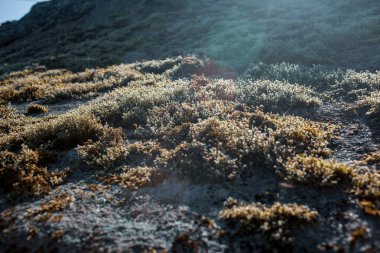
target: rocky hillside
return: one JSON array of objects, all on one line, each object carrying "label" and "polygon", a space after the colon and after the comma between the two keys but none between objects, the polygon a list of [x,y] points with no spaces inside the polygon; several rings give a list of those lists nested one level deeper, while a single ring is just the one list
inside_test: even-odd
[{"label": "rocky hillside", "polygon": [[379,0],[318,0],[237,1],[129,0],[54,0],[37,4],[21,21],[1,25],[0,31],[0,252],[313,252],[380,252],[380,53]]},{"label": "rocky hillside", "polygon": [[233,6],[229,0],[216,1],[152,0],[85,0],[81,1],[69,0],[53,0],[35,5],[29,14],[20,21],[2,24],[0,28],[0,65],[3,72],[37,62],[52,68],[59,68],[63,67],[75,70],[118,63],[132,62],[144,59],[160,59],[171,56],[195,54],[212,58],[220,64],[235,67],[241,67],[253,62],[277,63],[283,61],[305,65],[324,64],[331,66],[375,70],[380,60],[380,34],[380,3],[376,0],[331,1],[327,0],[282,0],[278,1],[256,0],[247,1],[243,0],[234,1]]}]

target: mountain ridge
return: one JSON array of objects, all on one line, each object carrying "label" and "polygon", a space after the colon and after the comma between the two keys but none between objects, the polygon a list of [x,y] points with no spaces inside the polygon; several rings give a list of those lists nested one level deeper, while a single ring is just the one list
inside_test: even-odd
[{"label": "mountain ridge", "polygon": [[113,64],[133,62],[137,60],[161,59],[181,55],[195,55],[208,57],[223,65],[237,68],[246,66],[251,62],[278,63],[284,61],[304,65],[320,64],[332,67],[375,70],[380,58],[375,52],[380,52],[380,18],[377,14],[380,10],[380,4],[375,0],[357,1],[337,1],[333,3],[323,0],[317,2],[280,0],[275,3],[268,1],[238,1],[231,7],[228,1],[176,1],[161,0],[147,1],[122,1],[118,0],[74,1],[70,0],[60,1],[54,0],[36,4],[28,15],[16,22],[7,22],[0,26],[0,74],[36,63],[52,68],[68,68],[74,70],[82,70],[86,68],[107,66]]}]

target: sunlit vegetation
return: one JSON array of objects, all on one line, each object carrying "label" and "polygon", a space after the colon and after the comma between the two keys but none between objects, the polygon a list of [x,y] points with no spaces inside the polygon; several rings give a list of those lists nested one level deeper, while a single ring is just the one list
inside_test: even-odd
[{"label": "sunlit vegetation", "polygon": [[380,173],[377,171],[371,171],[355,176],[353,180],[354,182],[354,186],[353,193],[357,196],[360,201],[360,204],[364,211],[367,214],[380,216]]},{"label": "sunlit vegetation", "polygon": [[153,61],[141,63],[110,66],[106,68],[88,69],[82,72],[74,73],[65,69],[49,70],[43,67],[37,65],[24,70],[10,73],[0,79],[0,102],[22,102],[33,101],[45,98],[44,103],[52,103],[63,99],[91,97],[115,88],[128,85],[132,81],[138,80],[141,82],[148,79],[154,80],[157,75],[161,74],[168,77],[173,76],[179,77],[183,75],[182,68],[186,68],[186,66],[191,65],[195,68],[197,67],[196,59],[192,58],[180,58],[169,59],[158,64]]},{"label": "sunlit vegetation", "polygon": [[224,120],[212,117],[198,123],[192,124],[185,123],[180,126],[168,129],[162,134],[162,140],[171,148],[164,151],[159,161],[164,167],[180,175],[189,177],[193,180],[204,180],[213,179],[221,181],[228,179],[232,180],[237,178],[244,172],[251,171],[260,166],[272,168],[277,165],[281,167],[287,158],[301,152],[317,153],[322,155],[329,153],[326,140],[333,137],[334,127],[320,123],[305,121],[300,118],[266,114],[261,111],[244,112],[237,109],[230,112]]},{"label": "sunlit vegetation", "polygon": [[327,160],[310,156],[298,155],[287,162],[285,166],[285,170],[287,175],[287,179],[306,184],[325,186],[329,186],[346,183],[352,178],[353,174],[353,168],[347,165],[339,163],[335,161],[331,160]]},{"label": "sunlit vegetation", "polygon": [[48,172],[48,170],[40,165],[41,155],[38,151],[35,151],[23,146],[19,153],[15,153],[7,151],[0,151],[0,181],[1,189],[7,192],[12,192],[27,196],[36,195],[40,195],[49,192],[53,186],[61,184],[67,175],[68,170],[56,172]]},{"label": "sunlit vegetation", "polygon": [[37,114],[46,113],[48,112],[48,108],[45,107],[45,106],[37,104],[33,104],[28,107],[27,112],[29,114]]},{"label": "sunlit vegetation", "polygon": [[259,203],[247,204],[249,205],[243,204],[234,199],[230,198],[225,203],[225,207],[219,214],[220,218],[226,221],[230,225],[238,229],[243,234],[252,233],[259,233],[264,235],[269,241],[286,245],[291,242],[292,238],[290,236],[293,231],[301,226],[316,222],[318,217],[318,212],[312,210],[306,206],[294,204],[284,204],[277,202],[270,206]]},{"label": "sunlit vegetation", "polygon": [[103,177],[103,182],[108,183],[117,183],[125,189],[130,190],[136,190],[142,187],[154,186],[162,182],[165,178],[165,174],[158,169],[153,167],[133,167],[135,168],[127,167],[122,167],[120,173],[111,175],[110,177]]},{"label": "sunlit vegetation", "polygon": [[[247,178],[266,173],[283,184],[311,190],[338,191],[368,217],[379,215],[380,180],[377,172],[370,169],[370,165],[378,165],[379,157],[378,152],[367,153],[358,164],[353,161],[343,163],[333,158],[335,150],[334,141],[338,140],[343,126],[324,119],[323,114],[326,104],[335,105],[345,103],[346,108],[372,116],[377,107],[377,73],[328,70],[320,66],[308,67],[286,64],[252,66],[237,78],[226,79],[214,77],[217,72],[211,63],[190,57],[118,65],[76,73],[65,70],[52,70],[36,67],[8,74],[2,81],[2,88],[23,90],[15,85],[30,87],[38,86],[43,92],[26,98],[22,95],[3,97],[0,106],[0,187],[3,192],[23,196],[41,196],[49,194],[54,187],[70,179],[69,171],[58,158],[69,153],[75,158],[70,166],[72,173],[88,172],[96,180],[87,187],[95,194],[116,187],[126,193],[157,187],[169,180],[180,180],[200,186],[211,184],[221,187],[245,184]],[[230,198],[219,214],[225,230],[231,229],[240,235],[259,235],[277,247],[291,247],[298,229],[317,222],[318,212],[301,201],[293,204],[280,200],[245,203]],[[63,211],[72,201],[70,195],[63,195],[29,212],[39,221],[54,219],[51,213]],[[70,103],[74,100],[81,101],[77,107],[67,110],[53,110],[62,103]]]},{"label": "sunlit vegetation", "polygon": [[239,93],[241,101],[249,105],[259,106],[260,105],[264,106],[265,110],[280,112],[287,110],[302,108],[304,109],[317,107],[321,105],[321,101],[318,97],[318,95],[309,88],[295,84],[290,84],[286,82],[262,80],[261,81],[249,82],[240,84],[241,90]]},{"label": "sunlit vegetation", "polygon": [[379,252],[380,182],[380,14],[379,0],[219,0],[185,1],[55,0],[38,2],[22,20],[0,24],[0,252],[296,252]]},{"label": "sunlit vegetation", "polygon": [[105,128],[96,142],[91,139],[84,143],[84,145],[78,147],[77,150],[82,159],[85,164],[93,168],[105,169],[106,168],[114,168],[115,166],[126,158],[127,151],[126,146],[124,143],[124,136],[122,130],[120,129]]},{"label": "sunlit vegetation", "polygon": [[[190,76],[191,71],[195,72],[203,63],[193,58],[179,58],[173,60],[155,61],[116,66],[105,69],[91,70],[76,74],[63,70],[54,71],[32,70],[10,73],[7,82],[13,84],[12,78],[30,78],[36,82],[47,77],[46,86],[58,81],[73,84],[102,81],[112,79],[115,85],[112,91],[101,96],[76,109],[60,115],[41,118],[24,117],[14,114],[9,106],[2,106],[3,117],[7,118],[6,131],[1,139],[2,149],[18,150],[24,144],[37,149],[67,150],[76,147],[84,165],[95,169],[116,168],[123,165],[141,166],[154,165],[171,173],[196,181],[212,180],[219,182],[238,179],[243,173],[251,173],[259,167],[266,167],[273,170],[281,170],[288,159],[298,154],[327,156],[332,152],[327,146],[329,141],[335,136],[336,127],[331,124],[316,122],[293,116],[282,116],[263,112],[268,111],[283,112],[300,107],[313,108],[321,105],[321,100],[313,90],[303,86],[277,81],[266,81],[211,79],[202,75],[195,75],[188,79],[170,79],[185,66],[189,72],[183,72],[182,76]],[[105,124],[132,130],[136,138],[142,141],[135,143],[128,143],[122,129],[113,128]],[[126,87],[119,87],[132,70],[138,73],[139,78],[131,79]]]},{"label": "sunlit vegetation", "polygon": [[380,149],[379,151],[373,152],[365,155],[362,160],[363,163],[373,165],[380,165]]},{"label": "sunlit vegetation", "polygon": [[355,109],[364,110],[366,117],[369,119],[372,126],[376,126],[380,121],[380,94],[379,90],[374,92],[369,93],[371,94],[366,94],[359,99],[354,107]]}]

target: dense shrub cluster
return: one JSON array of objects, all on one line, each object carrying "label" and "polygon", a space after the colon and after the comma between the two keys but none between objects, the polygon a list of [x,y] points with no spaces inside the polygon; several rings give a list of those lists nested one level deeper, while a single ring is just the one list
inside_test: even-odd
[{"label": "dense shrub cluster", "polygon": [[124,142],[124,135],[122,129],[105,128],[99,137],[97,141],[90,140],[84,143],[84,145],[78,147],[77,150],[82,159],[85,164],[92,168],[104,169],[108,168],[111,169],[115,167],[122,161],[125,159],[127,152],[126,146]]},{"label": "dense shrub cluster", "polygon": [[[168,150],[162,154],[160,161],[164,167],[169,169],[181,176],[185,176],[193,180],[207,180],[212,179],[220,181],[236,179],[244,170],[258,164],[264,164],[270,161],[271,148],[274,144],[274,140],[270,138],[266,138],[264,134],[244,126],[244,123],[236,122],[231,120],[227,121],[222,121],[215,118],[210,118],[200,123],[196,124],[190,126],[185,140],[177,145],[174,149]],[[264,158],[268,155],[269,159]]]},{"label": "dense shrub cluster", "polygon": [[[160,132],[161,139],[166,147],[157,163],[180,175],[196,180],[200,179],[205,180],[213,179],[219,181],[238,178],[244,172],[258,166],[270,167],[277,166],[282,167],[288,158],[299,153],[307,152],[311,154],[325,155],[329,153],[327,140],[333,138],[334,127],[330,125],[304,120],[298,117],[282,116],[266,114],[261,111],[246,112],[238,110],[230,110],[230,114],[224,115],[226,119],[211,117],[197,123],[190,124],[185,122],[181,125],[171,128],[167,128]],[[222,111],[228,112],[229,106],[221,107]]]},{"label": "dense shrub cluster", "polygon": [[380,92],[378,91],[374,92],[371,92],[369,95],[363,96],[358,100],[355,107],[359,109],[363,109],[366,111],[366,115],[371,118],[372,117],[378,117],[380,114]]},{"label": "dense shrub cluster", "polygon": [[261,63],[252,65],[245,71],[243,76],[246,78],[260,79],[261,80],[279,81],[292,84],[297,84],[311,87],[323,92],[333,99],[348,101],[355,101],[364,95],[370,95],[371,92],[376,92],[380,87],[380,72],[359,71],[349,70],[331,69],[318,65],[310,67],[286,63],[284,62],[279,64],[267,64]]},{"label": "dense shrub cluster", "polygon": [[20,134],[26,144],[27,143],[33,146],[47,145],[56,149],[69,149],[81,144],[90,139],[97,139],[100,134],[102,134],[103,126],[99,123],[97,119],[89,115],[83,115],[73,112],[56,118],[49,121],[43,121],[27,128],[24,132]]},{"label": "dense shrub cluster", "polygon": [[82,72],[74,73],[70,71],[62,69],[52,70],[47,70],[43,67],[37,66],[33,68],[27,68],[22,71],[16,71],[4,76],[0,80],[0,102],[15,102],[32,101],[45,98],[44,103],[50,103],[62,99],[86,97],[96,95],[100,92],[111,90],[128,84],[133,81],[143,82],[149,79],[161,78],[161,76],[167,78],[185,76],[195,72],[198,65],[203,63],[195,58],[185,58],[179,57],[160,61],[139,62],[132,64],[123,64],[95,69],[88,69]]},{"label": "dense shrub cluster", "polygon": [[236,83],[231,80],[219,79],[215,80],[211,80],[207,78],[203,75],[199,76],[194,76],[190,82],[190,86],[192,90],[194,95],[194,99],[197,101],[220,100],[234,100],[237,96],[237,90]]},{"label": "dense shrub cluster", "polygon": [[7,192],[16,192],[25,195],[39,195],[49,192],[52,186],[60,184],[64,180],[67,175],[68,171],[55,172],[51,173],[45,168],[40,166],[39,162],[40,158],[39,152],[30,149],[25,146],[24,145],[19,153],[15,153],[7,151],[0,151],[0,185],[1,189]]},{"label": "dense shrub cluster", "polygon": [[344,71],[340,70],[333,71],[321,65],[315,65],[310,67],[283,62],[276,64],[266,64],[264,63],[252,64],[245,70],[244,75],[245,78],[251,78],[265,80],[276,81],[276,80],[293,84],[300,84],[309,86],[317,88],[323,88],[334,85],[338,81],[343,80]]},{"label": "dense shrub cluster", "polygon": [[263,80],[258,81],[248,81],[239,84],[239,100],[246,104],[254,106],[264,106],[266,111],[283,112],[301,108],[305,109],[308,108],[314,108],[321,105],[321,101],[316,93],[309,88],[295,84],[290,84],[286,82]]},{"label": "dense shrub cluster", "polygon": [[127,151],[126,161],[127,161],[129,165],[138,166],[152,166],[157,157],[161,154],[161,150],[162,148],[160,144],[156,141],[139,141],[137,142],[128,144],[126,147]]},{"label": "dense shrub cluster", "polygon": [[267,206],[260,203],[255,203],[247,205],[238,202],[237,200],[230,198],[225,203],[225,207],[218,215],[230,225],[238,229],[243,234],[252,233],[259,233],[264,235],[269,241],[287,245],[291,240],[291,232],[299,227],[316,221],[318,216],[318,212],[311,210],[306,206],[294,204],[282,204],[277,202],[270,206]]},{"label": "dense shrub cluster", "polygon": [[[247,79],[235,80],[212,79],[203,75],[195,75],[188,79],[172,80],[173,76],[182,76],[194,71],[200,62],[179,58],[160,61],[145,62],[74,73],[64,70],[31,70],[12,73],[3,80],[3,87],[13,87],[16,82],[55,86],[54,91],[46,88],[47,94],[58,94],[58,88],[68,94],[80,94],[75,89],[81,89],[85,95],[91,90],[84,86],[108,83],[113,87],[111,91],[75,109],[60,115],[48,115],[41,117],[19,114],[11,106],[4,103],[0,104],[0,143],[5,171],[12,171],[9,160],[20,160],[19,164],[27,164],[24,153],[28,151],[32,157],[34,151],[22,147],[23,143],[37,152],[39,161],[31,159],[29,165],[22,165],[36,177],[35,189],[24,190],[39,194],[47,191],[51,188],[53,175],[40,167],[41,160],[54,160],[48,151],[60,151],[76,148],[85,167],[100,169],[112,168],[114,181],[130,189],[151,183],[151,179],[168,172],[198,182],[223,182],[236,180],[260,167],[280,172],[289,180],[321,186],[330,186],[347,182],[352,185],[354,194],[362,203],[367,203],[366,210],[376,210],[378,189],[377,183],[366,174],[354,173],[351,167],[326,159],[332,152],[328,147],[329,141],[335,137],[337,128],[334,124],[312,121],[301,117],[272,114],[268,112],[290,112],[299,108],[312,109],[321,105],[322,98],[311,88],[293,83],[316,84],[320,90],[324,82],[330,85],[331,94],[347,98],[349,89],[366,89],[358,105],[371,112],[377,109],[377,73],[357,72],[326,72],[322,67],[305,68],[294,65],[259,66]],[[9,191],[18,191],[16,186],[7,185]]]},{"label": "dense shrub cluster", "polygon": [[130,190],[136,190],[142,187],[151,186],[156,185],[163,180],[164,176],[162,172],[156,168],[152,167],[137,167],[133,168],[124,168],[124,172],[114,176],[113,177],[114,182],[118,182],[123,188]]},{"label": "dense shrub cluster", "polygon": [[365,213],[372,215],[380,216],[380,173],[377,171],[368,171],[368,172],[360,174],[354,176],[353,181],[354,185],[353,192],[358,198],[363,209]]},{"label": "dense shrub cluster", "polygon": [[347,182],[351,179],[353,174],[353,170],[350,166],[343,164],[330,160],[326,160],[319,158],[308,156],[301,155],[297,155],[288,161],[285,166],[286,175],[287,179],[295,181],[301,183],[324,186],[329,186],[343,183]]}]

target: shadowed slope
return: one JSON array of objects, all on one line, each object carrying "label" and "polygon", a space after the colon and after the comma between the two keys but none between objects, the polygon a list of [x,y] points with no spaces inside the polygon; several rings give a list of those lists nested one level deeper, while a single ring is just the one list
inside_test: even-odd
[{"label": "shadowed slope", "polygon": [[75,70],[145,59],[156,59],[177,55],[196,54],[214,59],[220,64],[235,67],[242,67],[253,61],[262,61],[267,63],[288,62],[306,65],[315,64],[363,69],[375,69],[380,60],[378,55],[380,34],[380,18],[377,14],[380,9],[380,4],[376,0],[333,1],[293,1],[287,0],[275,1],[253,0],[247,1],[239,0],[232,3],[226,0],[218,1],[177,1],[160,0],[144,1],[99,0],[92,1],[55,0],[37,4],[28,15],[18,22],[5,23],[0,28],[0,71],[18,68],[34,62],[54,68],[63,67]]}]

